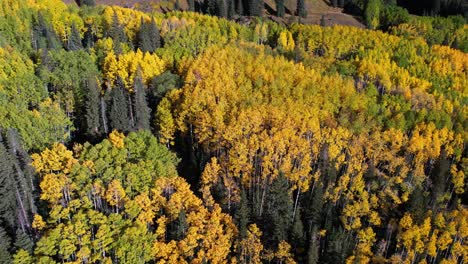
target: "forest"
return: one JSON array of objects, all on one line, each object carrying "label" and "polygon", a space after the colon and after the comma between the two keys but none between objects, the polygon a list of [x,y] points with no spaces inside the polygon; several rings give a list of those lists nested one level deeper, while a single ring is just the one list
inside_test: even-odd
[{"label": "forest", "polygon": [[284,0],[276,0],[276,16],[295,16],[293,23],[281,23],[264,15],[263,0],[189,0],[185,9],[176,0],[173,11],[163,12],[96,4],[94,0],[81,0],[68,5],[60,0],[0,0],[0,264],[65,263],[273,263],[277,264],[356,263],[459,264],[468,262],[468,146],[468,28],[465,5],[457,0],[414,1],[334,0],[328,4],[353,11],[361,18],[365,28],[342,25],[329,26],[300,23],[307,15],[309,0],[297,0],[296,10],[286,10]]}]

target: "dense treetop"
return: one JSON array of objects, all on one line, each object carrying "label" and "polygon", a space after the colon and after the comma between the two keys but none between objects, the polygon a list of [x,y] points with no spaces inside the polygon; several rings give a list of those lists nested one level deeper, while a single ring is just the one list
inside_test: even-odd
[{"label": "dense treetop", "polygon": [[[326,27],[296,23],[281,24],[263,17],[262,1],[222,1],[188,2],[191,11],[147,12],[115,6],[96,6],[94,1],[80,1],[80,6],[65,4],[58,0],[0,0],[0,263],[364,263],[462,263],[468,261],[467,150],[468,29],[464,17],[418,17],[390,1],[331,1],[334,6],[356,6],[368,29],[343,26]],[[286,10],[282,1],[276,1],[279,16],[307,16],[308,1],[296,1],[296,10]],[[434,1],[433,14],[446,12],[447,3]]]}]

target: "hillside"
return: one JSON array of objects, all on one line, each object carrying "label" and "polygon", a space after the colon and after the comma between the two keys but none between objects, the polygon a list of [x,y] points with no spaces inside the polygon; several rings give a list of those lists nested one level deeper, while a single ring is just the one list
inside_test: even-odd
[{"label": "hillside", "polygon": [[[249,10],[226,8],[223,1],[209,1],[208,11],[219,16],[183,11],[149,12],[143,7],[126,8],[119,5],[94,5],[93,0],[84,0],[85,6],[67,5],[60,0],[0,0],[0,264],[51,264],[62,263],[107,264],[163,263],[316,264],[402,264],[459,264],[468,262],[468,89],[468,26],[463,17],[412,16],[402,7],[373,0],[366,3],[366,29],[359,26],[287,23],[275,17],[265,19],[237,14],[262,14],[261,0],[250,0]],[[318,2],[299,3],[299,11],[310,11],[309,23],[326,14],[345,21],[339,10]]]},{"label": "hillside", "polygon": [[[324,0],[306,0],[305,2],[308,14],[307,18],[301,20],[302,23],[309,24],[322,24],[322,16],[327,26],[338,25],[346,25],[364,28],[364,26],[358,19],[348,14],[343,13],[341,8],[333,8],[329,3]],[[145,11],[154,10],[161,12],[173,11],[175,1],[171,0],[133,0],[129,1],[123,0],[95,0],[96,4],[103,5],[116,5],[124,7],[134,8]],[[267,0],[265,3],[265,15],[275,21],[282,21],[286,23],[297,20],[298,19],[290,16],[296,10],[296,2],[292,0],[285,1],[285,5],[287,10],[285,18],[283,19],[276,17],[275,4],[274,0]],[[181,0],[179,3],[182,9],[186,9],[188,5],[186,0]],[[75,4],[75,0],[62,0],[67,4]]]}]

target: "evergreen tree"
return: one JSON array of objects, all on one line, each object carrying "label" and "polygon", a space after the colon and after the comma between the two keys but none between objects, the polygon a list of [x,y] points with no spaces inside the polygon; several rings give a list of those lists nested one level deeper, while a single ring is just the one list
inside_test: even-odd
[{"label": "evergreen tree", "polygon": [[122,52],[121,47],[121,43],[125,43],[127,42],[127,38],[123,27],[120,23],[117,15],[114,11],[112,22],[108,31],[108,36],[112,38],[113,39],[114,51],[116,54],[120,54]]},{"label": "evergreen tree", "polygon": [[174,9],[175,11],[179,11],[182,10],[180,5],[179,0],[176,0],[174,4]]},{"label": "evergreen tree", "polygon": [[304,250],[305,239],[304,234],[304,227],[302,222],[300,210],[298,210],[295,216],[292,226],[290,236],[290,241],[292,242],[292,246],[296,249],[296,251],[300,252]]},{"label": "evergreen tree", "polygon": [[151,49],[151,41],[149,35],[149,27],[147,23],[145,22],[143,18],[141,18],[140,27],[140,28],[137,35],[137,40],[138,42],[137,47],[143,52],[149,52]]},{"label": "evergreen tree", "polygon": [[247,235],[247,228],[248,228],[250,212],[248,202],[248,198],[245,190],[243,189],[242,188],[239,206],[237,212],[237,219],[239,230],[239,235],[241,239],[244,239]]},{"label": "evergreen tree", "polygon": [[182,209],[179,213],[178,217],[177,218],[173,223],[174,227],[170,235],[171,239],[178,241],[182,240],[186,235],[186,234],[188,227],[187,221],[186,218],[186,214],[184,210]]},{"label": "evergreen tree", "polygon": [[143,52],[155,52],[161,45],[161,41],[160,32],[154,19],[153,17],[151,21],[149,24],[145,22],[142,17],[141,22],[140,29],[137,35],[137,42],[138,40],[137,47]]},{"label": "evergreen tree", "polygon": [[16,250],[22,249],[30,253],[30,255],[33,251],[33,247],[34,245],[33,241],[30,236],[26,233],[19,229],[17,229],[16,232],[15,241],[14,245]]},{"label": "evergreen tree", "polygon": [[195,1],[193,0],[189,0],[187,1],[188,5],[188,9],[187,11],[195,12],[196,11],[195,8]]},{"label": "evergreen tree", "polygon": [[13,228],[16,224],[16,202],[15,191],[14,187],[15,185],[13,177],[14,171],[13,164],[10,156],[1,140],[0,143],[0,222],[2,222],[2,226]]},{"label": "evergreen tree", "polygon": [[28,154],[23,147],[18,132],[14,129],[8,129],[5,136],[7,149],[11,159],[14,170],[13,177],[13,189],[16,198],[17,210],[15,214],[18,218],[17,226],[20,226],[22,230],[29,230],[32,219],[32,215],[37,212],[34,200],[35,191],[34,176],[34,169],[30,166],[31,160]]},{"label": "evergreen tree", "polygon": [[150,119],[151,109],[148,107],[145,87],[143,83],[140,71],[138,71],[137,75],[134,82],[134,103],[135,125],[136,130],[150,130]]},{"label": "evergreen tree", "polygon": [[307,11],[305,5],[305,1],[303,0],[297,0],[297,6],[296,10],[297,16],[299,16],[303,18],[306,18],[307,16]]},{"label": "evergreen tree", "polygon": [[227,17],[227,6],[225,0],[217,0],[216,6],[217,12],[217,16],[225,18]]},{"label": "evergreen tree", "polygon": [[235,15],[235,0],[227,0],[227,15],[228,19],[232,19]]},{"label": "evergreen tree", "polygon": [[217,15],[217,1],[219,0],[207,0],[207,5],[206,9],[207,13],[214,16],[215,15]]},{"label": "evergreen tree", "polygon": [[235,0],[236,8],[235,6],[236,10],[236,13],[241,16],[244,14],[243,0]]},{"label": "evergreen tree", "polygon": [[435,16],[439,15],[441,8],[441,0],[433,0],[432,13],[433,16]]},{"label": "evergreen tree", "polygon": [[82,4],[84,5],[91,6],[95,6],[95,0],[82,0]]},{"label": "evergreen tree", "polygon": [[44,17],[41,12],[38,12],[37,19],[33,21],[32,40],[32,45],[36,50],[43,49],[57,49],[62,47],[61,42],[53,28],[47,23]]},{"label": "evergreen tree", "polygon": [[68,39],[67,45],[67,49],[70,51],[74,51],[78,50],[83,49],[83,47],[81,37],[79,32],[75,25],[75,23],[73,23],[71,27],[71,31],[70,35]]},{"label": "evergreen tree", "polygon": [[262,16],[263,12],[263,0],[250,0],[248,1],[249,5],[249,15],[252,16]]},{"label": "evergreen tree", "polygon": [[271,188],[267,198],[266,212],[263,218],[263,221],[266,227],[264,233],[270,245],[277,245],[281,241],[287,239],[292,222],[291,217],[293,213],[293,203],[291,195],[290,195],[288,182],[285,176],[281,175],[271,184]]},{"label": "evergreen tree", "polygon": [[410,196],[408,202],[409,200],[408,208],[409,212],[410,212],[415,223],[420,224],[422,223],[426,216],[427,208],[427,204],[425,192],[421,186],[417,186],[413,191]]},{"label": "evergreen tree", "polygon": [[318,239],[318,229],[316,225],[314,225],[310,236],[309,247],[307,254],[307,263],[310,264],[317,264],[319,261],[319,247],[320,245]]},{"label": "evergreen tree", "polygon": [[85,105],[85,133],[89,138],[95,139],[100,136],[101,131],[100,130],[100,89],[96,77],[89,77],[86,83],[85,92],[86,96]]},{"label": "evergreen tree", "polygon": [[11,246],[11,239],[8,235],[6,231],[3,227],[3,223],[0,222],[0,264],[8,264],[12,263],[12,260],[11,255],[9,251]]},{"label": "evergreen tree", "polygon": [[284,17],[285,13],[285,9],[284,0],[277,0],[275,1],[276,5],[277,15],[279,17]]},{"label": "evergreen tree", "polygon": [[90,24],[87,25],[87,30],[85,31],[84,36],[83,43],[85,48],[89,49],[93,47],[94,45],[94,37],[95,37],[93,32],[92,25]]},{"label": "evergreen tree", "polygon": [[154,18],[153,16],[149,27],[149,35],[151,42],[151,47],[150,52],[155,52],[156,50],[157,49],[161,47],[161,40],[160,31],[158,27]]},{"label": "evergreen tree", "polygon": [[128,111],[129,111],[128,107],[128,103],[124,86],[123,82],[120,77],[116,80],[116,85],[110,92],[110,100],[109,117],[111,130],[115,129],[120,131],[127,132],[131,130],[130,121]]},{"label": "evergreen tree", "polygon": [[345,7],[345,0],[338,0],[338,7],[342,7],[341,8]]}]

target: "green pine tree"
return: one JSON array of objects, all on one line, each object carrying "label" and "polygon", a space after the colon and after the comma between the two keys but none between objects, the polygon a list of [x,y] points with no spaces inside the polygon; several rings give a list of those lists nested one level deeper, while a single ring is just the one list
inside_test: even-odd
[{"label": "green pine tree", "polygon": [[285,13],[285,7],[284,0],[275,0],[276,6],[277,16],[280,17],[284,17]]},{"label": "green pine tree", "polygon": [[84,34],[84,40],[83,38],[84,47],[88,49],[92,48],[94,45],[94,39],[95,37],[93,31],[92,26],[93,25],[89,24],[87,25],[87,29]]},{"label": "green pine tree", "polygon": [[249,222],[250,212],[250,211],[248,203],[248,199],[246,191],[242,188],[241,193],[240,202],[238,207],[236,217],[237,215],[237,220],[239,228],[239,235],[241,239],[245,238],[247,235],[247,230]]},{"label": "green pine tree", "polygon": [[13,176],[14,172],[14,168],[12,160],[10,155],[0,139],[0,221],[4,227],[8,227],[13,228],[16,224],[17,220],[16,215],[16,207],[15,184]]},{"label": "green pine tree", "polygon": [[297,16],[304,18],[308,17],[307,16],[307,11],[305,5],[305,1],[303,0],[297,0],[297,4],[296,11]]},{"label": "green pine tree", "polygon": [[109,117],[111,130],[115,129],[120,131],[127,132],[131,130],[130,118],[128,113],[129,111],[127,98],[126,93],[123,82],[120,77],[116,80],[116,85],[110,92],[110,98]]},{"label": "green pine tree", "polygon": [[34,243],[30,236],[21,230],[17,228],[16,232],[15,241],[14,245],[16,250],[22,249],[32,254],[33,250]]},{"label": "green pine tree", "polygon": [[236,7],[236,13],[241,16],[244,15],[244,9],[243,0],[235,0],[235,5],[236,3],[235,9]]},{"label": "green pine tree", "polygon": [[188,5],[188,9],[187,11],[195,12],[196,11],[195,8],[195,1],[193,0],[189,0],[187,1]]},{"label": "green pine tree", "polygon": [[140,27],[140,28],[137,35],[137,39],[138,43],[137,47],[143,52],[147,52],[151,51],[152,47],[151,46],[151,40],[149,34],[149,27],[147,23],[145,22],[143,18],[141,18]]},{"label": "green pine tree", "polygon": [[315,264],[319,263],[319,248],[320,244],[318,240],[318,229],[316,225],[314,225],[310,236],[309,246],[307,254],[307,263],[310,264]]},{"label": "green pine tree", "polygon": [[161,47],[161,40],[160,31],[158,27],[154,18],[155,17],[152,17],[151,22],[149,26],[149,31],[148,31],[151,42],[151,47],[150,52],[155,52],[156,50],[157,49]]},{"label": "green pine tree", "polygon": [[266,210],[263,216],[263,222],[266,226],[265,231],[265,237],[270,245],[276,245],[283,240],[287,240],[289,235],[289,231],[292,225],[291,217],[293,214],[293,201],[289,191],[289,186],[288,181],[284,175],[280,175],[277,179],[273,181],[266,199]]},{"label": "green pine tree", "polygon": [[3,223],[0,222],[0,264],[8,264],[12,263],[12,259],[11,255],[9,251],[11,246],[11,239],[4,228],[3,227]]},{"label": "green pine tree", "polygon": [[151,110],[148,106],[145,86],[144,86],[140,71],[139,70],[136,77],[135,77],[133,93],[134,108],[135,122],[135,126],[136,130],[150,130],[150,122]]},{"label": "green pine tree", "polygon": [[86,83],[85,90],[86,99],[85,102],[85,133],[89,138],[95,139],[99,137],[101,133],[100,128],[100,89],[96,77],[89,77]]},{"label": "green pine tree", "polygon": [[113,39],[114,51],[116,54],[120,54],[122,52],[121,45],[122,43],[126,43],[127,42],[127,38],[123,27],[119,21],[117,14],[114,12],[112,20],[112,23],[108,31],[108,36],[112,38]]},{"label": "green pine tree", "polygon": [[79,32],[75,25],[75,23],[72,23],[70,36],[69,36],[67,44],[67,49],[70,51],[74,51],[78,50],[83,49],[83,47],[81,37]]}]

